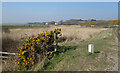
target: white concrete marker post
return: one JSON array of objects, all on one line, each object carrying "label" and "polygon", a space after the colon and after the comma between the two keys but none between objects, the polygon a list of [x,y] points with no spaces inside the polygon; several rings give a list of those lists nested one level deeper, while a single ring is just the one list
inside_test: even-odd
[{"label": "white concrete marker post", "polygon": [[94,53],[94,45],[93,44],[89,44],[88,47],[88,52],[90,53]]}]

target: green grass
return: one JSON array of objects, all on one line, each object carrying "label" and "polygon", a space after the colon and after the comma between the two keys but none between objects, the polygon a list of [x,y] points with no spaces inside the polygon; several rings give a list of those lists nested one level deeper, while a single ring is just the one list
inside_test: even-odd
[{"label": "green grass", "polygon": [[[116,29],[110,29],[102,31],[100,33],[96,33],[93,35],[91,35],[89,36],[93,38],[87,40],[87,41],[80,43],[72,42],[68,42],[60,44],[61,46],[61,50],[63,50],[63,49],[65,50],[55,56],[44,64],[43,69],[44,67],[45,71],[76,71],[83,70],[81,71],[92,70],[98,71],[104,70],[104,69],[114,65],[113,62],[109,61],[107,58],[110,54],[111,56],[117,53],[117,50],[114,50],[119,46],[116,44],[115,43],[115,34],[114,30]],[[90,54],[88,52],[88,44],[92,44],[91,43],[95,45],[95,51],[99,51],[102,53],[98,53]],[[42,69],[37,69],[38,71]],[[115,49],[111,49],[111,48],[115,48]]]},{"label": "green grass", "polygon": [[11,28],[9,29],[14,28],[39,28],[48,27],[50,26],[42,25],[33,25],[35,26],[29,25],[2,25],[4,26],[0,26],[0,28]]},{"label": "green grass", "polygon": [[[53,57],[44,67],[46,70],[50,70],[50,69],[54,68],[55,65],[65,59],[64,58],[66,58],[72,56],[74,59],[75,55],[72,54],[72,51],[74,51],[76,49],[77,46],[62,46],[63,47],[63,49],[66,49],[66,51],[63,52],[58,54],[59,54]],[[73,55],[73,56],[72,55]]]}]

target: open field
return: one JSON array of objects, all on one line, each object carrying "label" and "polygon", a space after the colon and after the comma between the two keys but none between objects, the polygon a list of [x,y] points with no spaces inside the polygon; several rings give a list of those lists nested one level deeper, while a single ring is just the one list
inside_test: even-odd
[{"label": "open field", "polygon": [[[46,68],[46,70],[57,71],[101,71],[108,70],[106,71],[118,70],[118,55],[117,51],[118,51],[117,39],[112,36],[113,35],[115,34],[111,34],[112,32],[112,30],[105,30],[103,31],[102,31],[93,35],[91,35],[91,39],[88,40],[81,43],[71,42],[62,43],[62,46],[67,46],[70,50],[67,51],[67,52],[60,54],[52,59],[51,60],[49,63],[49,64]],[[88,44],[89,44],[92,43],[95,45],[95,49],[96,53],[92,55],[89,55],[87,48]],[[72,47],[69,47],[70,46]]]},{"label": "open field", "polygon": [[35,26],[31,25],[2,25],[4,26],[0,26],[0,28],[7,28],[11,29],[18,28],[39,28],[42,27],[40,28],[45,27],[49,27],[46,25],[47,26],[41,25],[33,25]]},{"label": "open field", "polygon": [[[64,49],[66,49],[66,51],[55,56],[46,63],[42,65],[40,64],[42,63],[38,63],[31,69],[34,71],[46,70],[49,71],[103,71],[107,70],[109,71],[118,70],[118,39],[116,35],[116,29],[110,28],[93,28],[87,27],[89,28],[83,27],[78,26],[80,25],[75,25],[67,26],[63,25],[65,26],[53,26],[42,28],[20,28],[12,29],[14,28],[3,29],[2,33],[3,51],[13,52],[17,52],[18,50],[16,49],[20,46],[20,42],[21,43],[33,35],[37,35],[38,33],[52,30],[55,28],[61,28],[62,32],[62,37],[64,37],[64,41],[59,43],[60,46]],[[95,45],[95,52],[97,53],[89,55],[88,50],[88,44],[92,44],[91,43]],[[3,69],[10,70],[14,70],[13,68],[9,69],[11,65],[14,62],[10,61],[8,61],[12,63],[10,64],[9,62],[9,66],[4,64]],[[17,66],[13,66],[14,69]]]},{"label": "open field", "polygon": [[44,28],[24,28],[10,29],[6,29],[4,30],[3,28],[3,34],[2,32],[3,39],[8,37],[9,38],[15,40],[21,40],[22,38],[26,38],[32,36],[32,35],[36,35],[41,32],[44,31],[44,32],[47,31],[53,30],[53,29],[58,27],[62,29],[62,33],[64,37],[65,35],[67,37],[76,40],[74,39],[79,39],[84,40],[90,37],[89,36],[89,35],[95,33],[95,32],[99,32],[103,30],[107,30],[107,28],[88,28],[82,27],[75,25],[73,26],[51,26],[47,28],[48,27]]},{"label": "open field", "polygon": [[[26,41],[25,40],[33,35],[37,35],[39,33],[45,31],[43,32],[53,30],[55,28],[60,27],[62,30],[62,34],[65,38],[69,38],[65,41],[73,41],[75,40],[77,42],[83,41],[89,38],[90,36],[88,35],[90,35],[96,32],[96,33],[102,31],[102,30],[106,30],[106,28],[86,28],[78,26],[49,26],[51,27],[41,28],[23,28],[9,29],[3,29],[2,32],[3,48],[3,52],[4,50],[4,45],[6,48],[8,44],[8,46],[12,45],[11,46],[13,45],[14,46],[12,47],[8,47],[9,49],[11,48],[16,49],[16,47],[17,46],[19,46],[18,43],[22,41]],[[13,49],[12,51],[14,51]],[[15,46],[14,45],[17,45]]]}]

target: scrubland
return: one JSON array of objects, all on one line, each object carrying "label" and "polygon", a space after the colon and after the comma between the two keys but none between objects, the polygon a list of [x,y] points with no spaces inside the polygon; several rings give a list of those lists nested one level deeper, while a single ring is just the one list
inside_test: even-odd
[{"label": "scrubland", "polygon": [[[38,33],[52,30],[55,28],[61,28],[61,31],[62,35],[59,44],[61,47],[66,49],[66,51],[55,56],[44,64],[41,64],[41,62],[36,64],[35,65],[31,70],[34,71],[39,71],[43,70],[48,71],[107,71],[105,70],[111,71],[118,70],[118,42],[117,29],[115,28],[96,28],[86,27],[82,27],[78,25],[74,25],[68,26],[62,25],[60,26],[53,26],[38,28],[17,28],[3,29],[2,34],[2,49],[3,51],[12,52],[18,52],[18,48],[23,41],[24,41],[33,35],[37,35]],[[6,63],[3,63],[3,70],[17,70],[16,63],[15,64],[16,58],[17,57],[13,57],[9,59],[6,59]],[[95,51],[96,53],[89,55],[88,50],[88,44],[94,44],[95,46]]]}]

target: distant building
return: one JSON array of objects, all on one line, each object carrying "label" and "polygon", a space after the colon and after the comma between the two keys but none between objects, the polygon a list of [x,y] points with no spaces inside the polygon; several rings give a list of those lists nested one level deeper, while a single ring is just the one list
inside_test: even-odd
[{"label": "distant building", "polygon": [[55,25],[55,21],[50,21],[52,22],[45,22],[45,25]]},{"label": "distant building", "polygon": [[55,22],[55,25],[58,25],[58,22]]},{"label": "distant building", "polygon": [[55,22],[55,25],[61,25],[63,24],[59,22]]},{"label": "distant building", "polygon": [[46,22],[45,25],[48,25],[48,22]]}]

